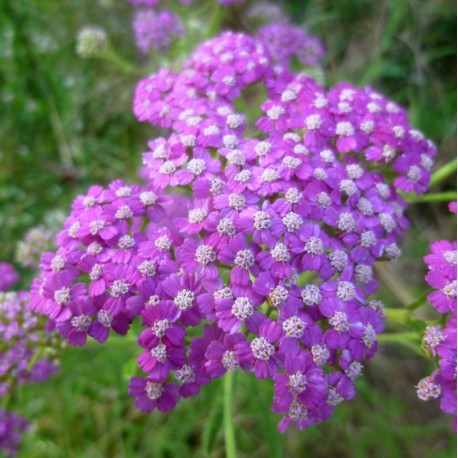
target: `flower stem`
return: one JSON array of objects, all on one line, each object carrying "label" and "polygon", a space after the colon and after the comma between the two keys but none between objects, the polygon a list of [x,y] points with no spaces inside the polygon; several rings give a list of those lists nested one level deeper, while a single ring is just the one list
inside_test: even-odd
[{"label": "flower stem", "polygon": [[426,302],[427,302],[429,294],[431,294],[434,290],[432,289],[430,289],[426,292],[416,300],[410,304],[404,307],[407,309],[411,311],[415,310]]},{"label": "flower stem", "polygon": [[210,38],[216,35],[219,30],[220,27],[224,16],[224,11],[223,7],[218,3],[220,2],[215,2],[209,23],[208,34],[207,33],[208,38]]},{"label": "flower stem", "polygon": [[115,51],[111,48],[108,52],[101,56],[100,57],[116,65],[120,71],[126,74],[132,74],[143,75],[144,72],[136,67],[131,63],[122,57]]},{"label": "flower stem", "polygon": [[432,175],[430,183],[430,188],[438,183],[439,183],[457,170],[457,159],[454,159],[442,167],[438,170]]},{"label": "flower stem", "polygon": [[236,446],[234,429],[232,408],[233,404],[233,400],[232,396],[233,392],[233,386],[234,372],[228,371],[224,377],[223,386],[223,393],[224,431],[226,455],[226,458],[236,458]]},{"label": "flower stem", "polygon": [[404,194],[405,199],[409,203],[435,202],[448,202],[453,201],[457,199],[457,195],[456,191],[447,191],[440,193],[432,193],[420,196],[414,194],[408,195],[410,194]]},{"label": "flower stem", "polygon": [[408,341],[419,341],[420,339],[418,332],[404,332],[402,333],[397,333],[381,334],[377,336],[377,340],[381,343],[395,343],[399,342],[404,343]]},{"label": "flower stem", "polygon": [[414,332],[404,332],[400,333],[381,334],[377,336],[377,340],[378,340],[380,344],[393,344],[401,346],[407,348],[415,353],[420,356],[425,357],[425,353],[421,350],[420,341],[421,339],[418,333]]},{"label": "flower stem", "polygon": [[385,308],[384,313],[385,318],[388,320],[398,323],[407,325],[407,323],[409,315],[409,310],[403,309]]}]

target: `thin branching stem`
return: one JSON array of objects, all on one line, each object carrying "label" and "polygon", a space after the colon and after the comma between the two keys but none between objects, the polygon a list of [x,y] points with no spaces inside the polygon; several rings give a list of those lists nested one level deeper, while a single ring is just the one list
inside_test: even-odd
[{"label": "thin branching stem", "polygon": [[430,183],[430,187],[431,187],[439,183],[455,172],[456,172],[457,168],[457,159],[454,159],[448,163],[432,174],[431,180]]},{"label": "thin branching stem", "polygon": [[405,195],[406,201],[411,204],[413,203],[436,202],[449,202],[453,201],[457,199],[457,191],[446,191],[439,193],[430,193],[425,195],[419,196],[415,194],[409,195]]},{"label": "thin branching stem", "polygon": [[233,386],[234,374],[232,371],[228,371],[224,377],[223,386],[223,391],[224,433],[226,454],[226,458],[236,458],[236,445],[233,418]]}]

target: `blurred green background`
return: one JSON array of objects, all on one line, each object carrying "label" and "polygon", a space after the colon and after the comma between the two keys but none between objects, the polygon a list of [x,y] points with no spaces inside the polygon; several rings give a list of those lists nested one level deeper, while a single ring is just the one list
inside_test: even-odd
[{"label": "blurred green background", "polygon": [[[75,37],[81,26],[103,25],[119,54],[139,65],[149,64],[135,51],[130,25],[133,9],[123,0],[2,0],[0,11],[0,98],[2,105],[0,128],[0,260],[13,261],[15,244],[30,227],[40,224],[51,210],[67,210],[75,195],[94,183],[106,184],[118,177],[134,181],[147,140],[156,134],[149,125],[139,125],[131,113],[132,91],[139,76],[121,72],[117,65],[104,61],[80,59],[75,53]],[[451,160],[456,152],[456,4],[451,0],[289,0],[281,3],[293,17],[324,41],[327,51],[325,74],[328,85],[344,80],[361,85],[369,84],[408,109],[411,122],[438,145],[437,168]],[[23,387],[17,400],[17,410],[35,423],[25,437],[20,457],[224,457],[221,423],[220,383],[211,384],[198,398],[183,401],[173,413],[146,416],[136,411],[127,395],[127,380],[121,368],[135,357],[135,349],[115,339],[102,348],[67,349],[64,354],[61,373],[45,384]],[[377,356],[366,366],[356,400],[340,405],[331,421],[304,432],[291,431],[281,437],[276,431],[277,416],[270,412],[272,386],[244,374],[237,375],[235,418],[239,457],[455,457],[456,444],[449,417],[442,414],[437,403],[425,404],[416,398],[414,385],[432,369],[427,360],[411,349],[383,344]],[[408,212],[412,225],[403,243],[404,257],[395,265],[378,269],[383,300],[392,307],[407,305],[426,290],[423,278],[426,270],[421,260],[433,240],[455,238],[456,222],[443,203],[412,205]],[[457,188],[454,176],[432,189],[436,192]],[[431,313],[426,305],[417,312],[421,317]],[[24,271],[24,289],[32,274]],[[190,16],[199,10],[189,6]]]}]

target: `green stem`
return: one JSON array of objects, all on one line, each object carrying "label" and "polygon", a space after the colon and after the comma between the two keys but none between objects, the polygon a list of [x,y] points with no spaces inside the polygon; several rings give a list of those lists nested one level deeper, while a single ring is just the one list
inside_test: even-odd
[{"label": "green stem", "polygon": [[430,294],[435,290],[431,289],[430,289],[421,296],[416,300],[410,304],[405,307],[407,309],[411,311],[415,310],[426,302],[427,302],[429,294]]},{"label": "green stem", "polygon": [[226,455],[226,458],[236,458],[236,447],[232,408],[233,406],[233,400],[232,396],[233,392],[233,387],[234,371],[228,371],[224,377],[223,386],[223,410],[224,414],[223,418],[224,422],[224,431]]},{"label": "green stem", "polygon": [[411,328],[415,328],[419,326],[423,327],[426,326],[434,326],[440,323],[436,320],[422,320],[412,316],[412,311],[425,302],[421,297],[419,300],[404,308],[385,308],[384,313],[385,318],[389,321],[407,326]]},{"label": "green stem", "polygon": [[385,318],[388,320],[398,323],[406,325],[408,324],[408,319],[410,311],[406,309],[385,308],[384,313]]},{"label": "green stem", "polygon": [[420,340],[418,333],[414,332],[404,332],[402,333],[397,333],[381,334],[377,336],[377,340],[381,343],[404,343],[408,341],[412,342],[416,342]]},{"label": "green stem", "polygon": [[407,332],[403,333],[382,334],[377,336],[377,340],[378,340],[380,344],[394,344],[406,347],[407,348],[418,355],[424,357],[425,355],[421,348],[420,343],[420,337],[417,333],[413,332]]},{"label": "green stem", "polygon": [[432,193],[420,196],[413,194],[403,194],[405,198],[408,203],[436,202],[448,202],[453,201],[457,199],[457,191],[447,191],[440,193]]},{"label": "green stem", "polygon": [[431,187],[439,183],[457,170],[457,159],[455,159],[445,165],[438,170],[432,175],[430,183],[430,187]]},{"label": "green stem", "polygon": [[127,74],[135,74],[142,75],[144,72],[133,65],[122,57],[111,48],[108,52],[99,57],[113,63],[123,72]]},{"label": "green stem", "polygon": [[220,2],[215,2],[211,17],[209,23],[210,25],[208,29],[208,38],[215,36],[217,32],[218,32],[224,16],[224,8],[218,3]]}]

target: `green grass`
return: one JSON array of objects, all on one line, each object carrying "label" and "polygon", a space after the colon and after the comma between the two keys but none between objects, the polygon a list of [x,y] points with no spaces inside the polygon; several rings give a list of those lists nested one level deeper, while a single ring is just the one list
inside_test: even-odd
[{"label": "green grass", "polygon": [[[103,347],[92,346],[81,349],[68,348],[64,353],[61,372],[45,384],[26,386],[21,389],[18,401],[22,413],[35,421],[32,429],[26,434],[20,456],[41,458],[86,457],[90,458],[113,457],[224,457],[224,445],[221,431],[222,415],[222,380],[217,381],[206,387],[198,397],[182,401],[173,412],[166,414],[155,412],[148,416],[135,410],[127,393],[127,380],[120,369],[134,355],[135,349],[126,347],[122,339],[116,338]],[[332,420],[303,432],[290,431],[283,437],[276,432],[277,416],[270,411],[273,389],[269,381],[257,381],[252,374],[238,373],[235,387],[234,420],[239,457],[327,457],[331,456],[363,458],[370,456],[375,458],[412,457],[453,457],[456,444],[452,438],[450,420],[444,418],[433,405],[419,404],[412,389],[421,371],[427,371],[426,365],[412,354],[404,353],[401,357],[397,348],[386,348],[385,355],[373,361],[365,371],[366,376],[359,381],[357,398],[338,407]]]}]

